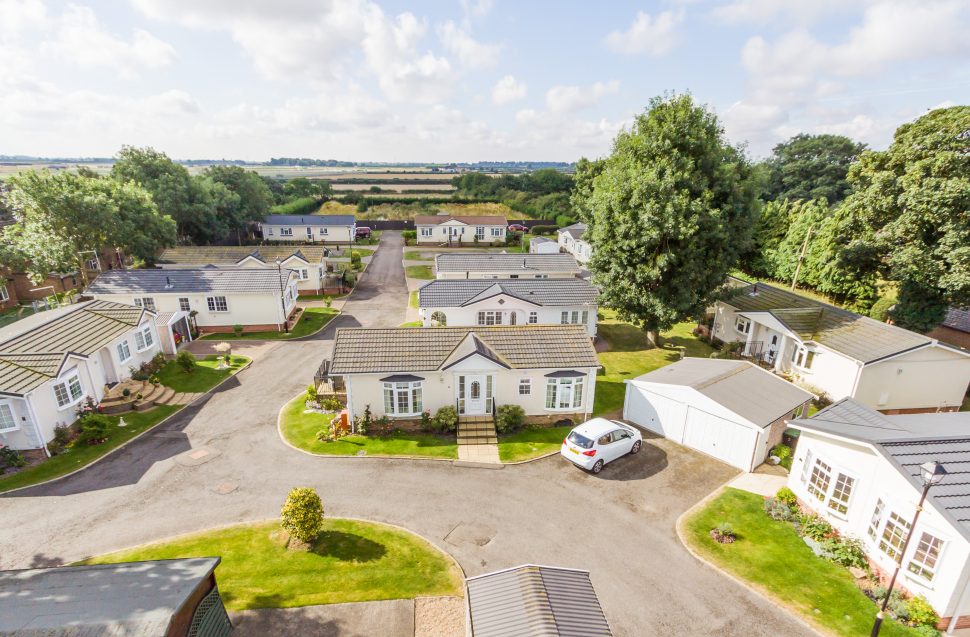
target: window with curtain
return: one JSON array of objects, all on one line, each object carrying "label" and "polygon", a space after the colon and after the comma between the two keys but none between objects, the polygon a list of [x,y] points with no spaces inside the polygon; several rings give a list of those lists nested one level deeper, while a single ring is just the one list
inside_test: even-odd
[{"label": "window with curtain", "polygon": [[582,407],[583,397],[583,377],[577,378],[551,378],[547,381],[546,404],[546,409],[555,410],[576,409]]}]

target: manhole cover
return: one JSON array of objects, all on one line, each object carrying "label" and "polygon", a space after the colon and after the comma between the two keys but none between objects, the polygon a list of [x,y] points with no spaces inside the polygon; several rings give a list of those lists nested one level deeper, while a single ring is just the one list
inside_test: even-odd
[{"label": "manhole cover", "polygon": [[209,455],[209,452],[205,450],[197,450],[197,451],[190,453],[189,456],[194,459],[200,459],[205,457]]},{"label": "manhole cover", "polygon": [[230,494],[238,489],[239,483],[235,481],[229,481],[218,484],[213,490],[218,494],[223,495]]},{"label": "manhole cover", "polygon": [[182,466],[191,467],[200,465],[210,461],[221,454],[218,450],[210,448],[197,448],[178,455],[174,458],[175,462]]},{"label": "manhole cover", "polygon": [[484,525],[459,523],[451,532],[445,536],[444,540],[455,546],[472,545],[482,547],[488,544],[495,536],[497,532],[495,529]]}]

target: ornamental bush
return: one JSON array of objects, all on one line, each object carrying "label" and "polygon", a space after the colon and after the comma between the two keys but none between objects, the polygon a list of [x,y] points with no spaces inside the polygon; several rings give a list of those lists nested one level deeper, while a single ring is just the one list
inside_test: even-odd
[{"label": "ornamental bush", "polygon": [[446,406],[439,409],[436,413],[433,419],[433,429],[439,433],[452,433],[457,430],[458,416],[456,409],[450,406]]},{"label": "ornamental bush", "polygon": [[518,405],[509,404],[499,406],[496,410],[495,423],[497,432],[501,434],[506,434],[515,432],[521,427],[524,421],[525,415],[523,408]]},{"label": "ornamental bush", "polygon": [[791,489],[787,487],[783,487],[778,490],[775,496],[777,500],[781,501],[791,509],[794,510],[797,508],[797,497]]},{"label": "ornamental bush", "polygon": [[191,373],[194,371],[196,364],[196,357],[190,352],[186,350],[181,350],[176,357],[176,363],[181,368],[184,373]]},{"label": "ornamental bush", "polygon": [[833,535],[834,531],[833,527],[825,520],[814,514],[798,516],[798,529],[801,534],[819,542]]},{"label": "ornamental bush", "polygon": [[918,626],[925,626],[934,627],[938,624],[940,617],[926,599],[923,595],[918,595],[908,600],[908,605],[909,621]]},{"label": "ornamental bush", "polygon": [[780,498],[775,497],[764,500],[764,509],[767,515],[774,520],[787,522],[794,520],[795,515],[790,507],[783,501]]},{"label": "ornamental bush", "polygon": [[322,501],[314,489],[305,487],[291,489],[281,510],[281,525],[292,537],[305,544],[312,544],[322,531],[324,511]]},{"label": "ornamental bush", "polygon": [[102,443],[107,436],[112,422],[110,418],[104,415],[95,413],[91,413],[82,417],[79,428],[80,432],[77,439],[79,444],[83,444],[94,445]]},{"label": "ornamental bush", "polygon": [[824,557],[843,566],[850,567],[856,567],[862,569],[867,569],[868,563],[861,542],[853,538],[834,536],[821,540],[820,544]]},{"label": "ornamental bush", "polygon": [[788,446],[784,444],[776,444],[770,451],[770,455],[778,457],[782,461],[783,461],[791,457],[792,453],[792,449]]}]

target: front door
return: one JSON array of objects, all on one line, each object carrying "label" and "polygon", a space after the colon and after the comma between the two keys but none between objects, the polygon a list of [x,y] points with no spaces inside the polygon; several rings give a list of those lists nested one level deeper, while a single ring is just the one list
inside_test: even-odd
[{"label": "front door", "polygon": [[484,375],[469,375],[465,377],[466,389],[465,414],[469,415],[484,415],[486,412],[486,379]]}]

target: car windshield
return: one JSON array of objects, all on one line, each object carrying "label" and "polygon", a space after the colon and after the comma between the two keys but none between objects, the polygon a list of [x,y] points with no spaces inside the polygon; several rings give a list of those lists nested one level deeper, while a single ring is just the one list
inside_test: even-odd
[{"label": "car windshield", "polygon": [[585,449],[591,448],[593,444],[592,440],[574,431],[569,434],[568,441],[579,447]]}]

